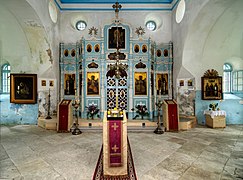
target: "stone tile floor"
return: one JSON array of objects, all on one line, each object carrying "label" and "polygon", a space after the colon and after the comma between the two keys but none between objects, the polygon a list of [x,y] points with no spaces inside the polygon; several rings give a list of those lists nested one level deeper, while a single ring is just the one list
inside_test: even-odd
[{"label": "stone tile floor", "polygon": [[[220,179],[224,180],[229,179],[243,179],[243,125],[236,125],[232,126],[228,126],[224,129],[214,129],[202,127],[198,127],[177,133],[167,132],[161,135],[157,135],[152,132],[129,132],[128,135],[130,142],[137,175],[139,180],[174,180],[178,179],[183,180],[201,179],[214,180]],[[1,126],[0,167],[0,179],[14,179],[18,180],[23,179],[42,179],[50,180],[54,179],[61,180],[65,179],[72,180],[91,180],[94,172],[100,151],[102,142],[102,133],[85,131],[80,135],[73,135],[70,133],[56,133],[55,131],[47,130],[41,128],[33,125],[18,125],[16,126]]]}]

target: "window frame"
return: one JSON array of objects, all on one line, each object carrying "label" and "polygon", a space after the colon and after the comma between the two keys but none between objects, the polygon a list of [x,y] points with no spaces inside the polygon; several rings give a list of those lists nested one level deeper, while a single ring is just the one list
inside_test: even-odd
[{"label": "window frame", "polygon": [[[232,73],[233,69],[231,64],[229,63],[224,63],[223,68],[224,73],[223,71],[223,93],[224,93],[228,94],[232,92]],[[227,86],[229,86],[229,91],[225,91],[225,87],[226,85],[224,83],[227,82],[229,83]],[[227,72],[229,79],[227,81],[225,80],[226,74]]]},{"label": "window frame", "polygon": [[[242,82],[240,82],[239,81],[240,77],[241,78],[243,79],[243,70],[236,70],[238,71],[233,71],[232,74],[232,93],[236,94],[239,93],[243,93],[243,80],[240,81]],[[239,90],[239,86],[242,88]],[[238,85],[240,84],[238,83],[242,83],[240,85]],[[239,75],[240,74],[242,75]]]},{"label": "window frame", "polygon": [[[11,67],[9,63],[6,63],[2,65],[1,70],[1,86],[2,92],[0,93],[5,94],[10,94],[10,77]],[[7,92],[6,90],[7,88]]]}]

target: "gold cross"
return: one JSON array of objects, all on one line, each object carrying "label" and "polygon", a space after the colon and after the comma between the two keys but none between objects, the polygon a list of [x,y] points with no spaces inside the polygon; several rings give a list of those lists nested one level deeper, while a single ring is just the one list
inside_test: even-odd
[{"label": "gold cross", "polygon": [[114,128],[115,132],[118,127],[119,127],[115,122],[112,126],[112,128]]},{"label": "gold cross", "polygon": [[119,146],[118,148],[115,144],[112,148],[112,149],[115,153],[119,148]]}]

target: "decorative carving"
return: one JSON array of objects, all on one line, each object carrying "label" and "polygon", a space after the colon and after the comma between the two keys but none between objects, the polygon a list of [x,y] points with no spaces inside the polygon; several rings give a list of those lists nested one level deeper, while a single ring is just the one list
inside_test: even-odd
[{"label": "decorative carving", "polygon": [[108,77],[112,77],[114,76],[119,79],[120,77],[124,78],[122,77],[127,77],[126,68],[127,70],[128,66],[127,64],[124,64],[117,62],[114,64],[109,64],[108,67],[109,70],[106,75]]},{"label": "decorative carving", "polygon": [[109,59],[111,60],[115,60],[120,59],[118,60],[123,60],[127,57],[126,56],[124,53],[118,52],[119,53],[115,52],[114,53],[110,53],[108,56]]},{"label": "decorative carving", "polygon": [[88,33],[91,37],[92,35],[96,36],[98,32],[98,29],[93,26],[93,28],[92,26],[89,30],[89,33]]},{"label": "decorative carving", "polygon": [[140,59],[140,62],[135,65],[135,66],[137,69],[141,68],[145,69],[143,68],[146,68],[146,64],[142,63]]},{"label": "decorative carving", "polygon": [[141,25],[138,29],[137,27],[135,33],[139,36],[145,34],[145,31],[143,27],[142,29]]},{"label": "decorative carving", "polygon": [[90,62],[92,63],[88,64],[88,68],[98,68],[98,64],[94,62]]},{"label": "decorative carving", "polygon": [[219,75],[217,71],[213,69],[209,70],[211,69],[208,70],[205,72],[203,77],[218,77]]}]

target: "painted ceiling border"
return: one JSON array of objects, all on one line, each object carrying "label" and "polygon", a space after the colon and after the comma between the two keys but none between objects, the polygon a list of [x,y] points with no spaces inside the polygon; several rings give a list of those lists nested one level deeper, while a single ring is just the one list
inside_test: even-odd
[{"label": "painted ceiling border", "polygon": [[[115,11],[111,8],[112,4],[109,3],[105,4],[103,3],[96,7],[92,6],[92,3],[86,4],[69,4],[71,3],[63,4],[59,1],[61,0],[54,0],[56,4],[60,11]],[[148,4],[135,3],[133,4],[126,4],[126,6],[123,5],[123,7],[121,11],[172,11],[176,6],[180,0],[173,0],[171,4],[166,3],[162,4],[161,5],[160,3],[161,7],[158,7],[158,4],[150,4],[150,7],[148,7]],[[139,7],[137,6],[138,4],[139,6]]]},{"label": "painted ceiling border", "polygon": [[[145,2],[139,1],[135,2],[121,1],[122,0],[118,1],[121,4],[173,4],[171,3],[175,0],[170,1],[170,0],[166,2],[159,2],[159,0],[155,1],[150,1],[152,2],[147,1]],[[97,1],[95,2],[91,0],[91,1],[75,2],[71,1],[67,2],[61,2],[61,0],[60,1],[60,3],[63,4],[113,4],[116,2],[114,1],[103,1],[97,2]]]}]

